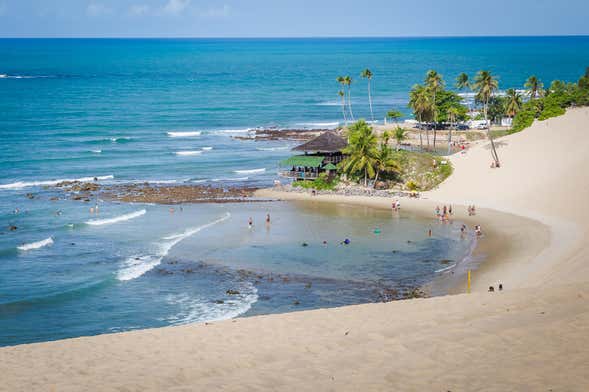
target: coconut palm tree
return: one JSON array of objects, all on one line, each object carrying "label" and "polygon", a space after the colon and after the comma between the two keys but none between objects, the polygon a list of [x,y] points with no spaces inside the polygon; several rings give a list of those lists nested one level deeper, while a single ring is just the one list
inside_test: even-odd
[{"label": "coconut palm tree", "polygon": [[448,120],[450,123],[450,128],[448,134],[448,154],[452,153],[451,152],[452,134],[452,129],[456,127],[455,126],[458,116],[460,113],[458,108],[454,106],[448,108],[447,112]]},{"label": "coconut palm tree", "polygon": [[342,106],[342,112],[345,124],[347,127],[348,123],[345,110],[345,94],[343,90],[339,90],[338,93],[339,97],[341,98]]},{"label": "coconut palm tree", "polygon": [[487,126],[487,136],[490,140],[492,151],[492,158],[494,159],[495,165],[499,166],[499,159],[496,150],[495,145],[490,132],[490,123],[488,119],[488,108],[490,99],[498,88],[498,80],[488,71],[482,70],[477,73],[473,87],[473,89],[476,93],[476,97],[478,101],[483,103],[484,116]]},{"label": "coconut palm tree", "polygon": [[404,115],[399,111],[392,109],[394,110],[391,110],[386,113],[386,117],[390,119],[394,122],[395,122]]},{"label": "coconut palm tree", "polygon": [[368,186],[368,178],[375,177],[375,160],[378,153],[377,144],[377,139],[373,132],[371,127],[362,119],[351,125],[349,129],[349,145],[341,151],[348,156],[342,163],[342,169],[347,174],[351,174],[363,172],[364,178],[364,186]]},{"label": "coconut palm tree", "polygon": [[527,80],[524,85],[528,90],[528,93],[530,97],[530,99],[534,99],[542,96],[543,94],[543,84],[535,75],[531,75]]},{"label": "coconut palm tree", "polygon": [[521,108],[522,103],[522,99],[521,95],[515,89],[511,88],[506,91],[506,103],[505,110],[507,115],[512,119],[518,113]]},{"label": "coconut palm tree", "polygon": [[434,150],[436,146],[437,126],[437,118],[438,112],[437,107],[436,96],[437,92],[443,90],[444,86],[444,82],[442,76],[434,70],[431,70],[427,72],[425,83],[428,88],[433,96],[432,106],[433,110],[434,132],[433,146]]},{"label": "coconut palm tree", "polygon": [[392,150],[388,145],[382,144],[375,154],[373,162],[375,175],[374,176],[374,187],[375,189],[378,181],[379,174],[382,172],[394,170],[396,171],[400,170],[400,165],[394,158]]},{"label": "coconut palm tree", "polygon": [[389,130],[385,130],[382,135],[382,142],[384,145],[388,145],[390,140],[393,136],[393,133]]},{"label": "coconut palm tree", "polygon": [[367,79],[368,83],[368,92],[369,104],[371,116],[372,121],[374,121],[374,117],[373,110],[371,92],[371,80],[373,76],[372,72],[368,69],[364,69],[361,73],[361,77]]},{"label": "coconut palm tree", "polygon": [[[432,105],[431,98],[427,89],[425,86],[417,84],[411,89],[410,96],[409,107],[413,109],[414,114],[418,121],[419,134],[420,140],[420,147],[423,151],[422,129],[423,131],[423,121],[429,118],[432,111]],[[426,128],[427,145],[429,150],[429,132]]]},{"label": "coconut palm tree", "polygon": [[348,105],[350,117],[351,121],[355,121],[355,120],[352,109],[351,98],[351,85],[353,81],[351,77],[348,75],[343,78],[344,85],[347,87],[348,93]]},{"label": "coconut palm tree", "polygon": [[396,139],[397,145],[396,147],[397,151],[400,149],[400,145],[403,141],[407,139],[407,134],[406,130],[400,127],[397,127],[394,132],[394,138]]},{"label": "coconut palm tree", "polygon": [[[470,90],[471,88],[469,77],[466,73],[461,73],[456,79],[455,87],[460,90],[464,92],[466,90]],[[471,110],[470,105],[470,101],[466,101],[468,102],[468,107],[470,113]]]}]

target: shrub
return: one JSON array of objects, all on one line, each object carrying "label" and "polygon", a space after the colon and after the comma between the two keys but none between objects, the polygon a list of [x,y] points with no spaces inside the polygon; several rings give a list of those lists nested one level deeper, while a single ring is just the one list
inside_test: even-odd
[{"label": "shrub", "polygon": [[293,183],[293,187],[299,187],[305,189],[328,190],[332,190],[336,187],[340,180],[337,177],[332,179],[329,178],[326,173],[322,173],[316,180],[310,180],[296,181]]},{"label": "shrub", "polygon": [[419,187],[418,188],[418,184],[415,181],[411,180],[405,184],[406,188],[410,191],[417,191]]}]

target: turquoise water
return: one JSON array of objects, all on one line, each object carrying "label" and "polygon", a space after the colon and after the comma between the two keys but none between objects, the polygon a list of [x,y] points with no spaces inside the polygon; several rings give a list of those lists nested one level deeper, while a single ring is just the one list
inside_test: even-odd
[{"label": "turquoise water", "polygon": [[[575,81],[589,63],[589,37],[532,38],[365,39],[147,40],[0,40],[0,345],[5,345],[238,316],[379,301],[381,290],[425,283],[468,254],[472,241],[458,238],[455,225],[435,226],[433,238],[423,236],[432,222],[403,213],[399,218],[383,212],[345,206],[322,208],[281,203],[185,206],[172,215],[165,206],[122,204],[99,201],[100,215],[91,215],[87,204],[70,201],[52,201],[55,191],[43,187],[59,180],[98,177],[103,183],[149,181],[165,183],[191,183],[269,185],[276,176],[276,162],[289,155],[293,143],[241,141],[231,138],[255,127],[335,127],[341,120],[335,78],[342,73],[356,76],[367,66],[374,72],[373,93],[377,118],[393,107],[406,113],[407,92],[432,67],[450,81],[459,73],[488,68],[500,77],[501,88],[521,87],[527,76],[535,73],[546,82],[554,78]],[[351,89],[356,117],[369,117],[365,83],[357,77]],[[270,230],[258,222],[251,232],[244,223],[250,215],[261,223],[268,211],[274,218]],[[353,240],[350,246],[338,245],[344,237]],[[226,290],[240,291],[231,297]]]}]

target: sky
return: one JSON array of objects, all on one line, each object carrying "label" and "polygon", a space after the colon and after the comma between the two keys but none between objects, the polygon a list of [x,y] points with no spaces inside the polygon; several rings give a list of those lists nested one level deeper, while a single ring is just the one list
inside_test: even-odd
[{"label": "sky", "polygon": [[119,0],[0,0],[0,37],[276,37],[453,36],[550,35],[589,35],[589,0],[362,0]]}]

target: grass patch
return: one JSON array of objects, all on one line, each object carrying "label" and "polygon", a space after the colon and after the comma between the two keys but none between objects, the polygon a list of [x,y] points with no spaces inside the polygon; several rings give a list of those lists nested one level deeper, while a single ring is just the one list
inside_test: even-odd
[{"label": "grass patch", "polygon": [[339,179],[336,177],[330,180],[325,173],[320,174],[319,178],[315,180],[307,180],[297,181],[293,182],[292,186],[305,189],[326,190],[334,190],[338,183],[339,183]]}]

